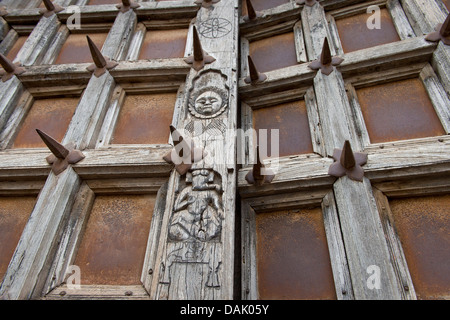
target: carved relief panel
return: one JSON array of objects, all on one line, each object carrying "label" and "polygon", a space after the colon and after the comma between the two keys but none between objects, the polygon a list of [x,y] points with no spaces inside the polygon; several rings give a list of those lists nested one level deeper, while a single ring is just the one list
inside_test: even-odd
[{"label": "carved relief panel", "polygon": [[[193,67],[187,79],[184,99],[178,116],[176,128],[185,141],[191,141],[191,148],[203,150],[202,157],[195,158],[188,171],[173,171],[168,193],[174,196],[167,198],[155,268],[156,272],[152,284],[152,295],[157,299],[232,299],[234,230],[235,140],[231,134],[236,126],[236,83],[232,79],[237,66],[237,58],[231,59],[234,63],[230,65],[230,55],[236,55],[237,39],[237,4],[230,0],[222,0],[208,7],[200,9],[195,23],[204,56],[211,56],[213,62],[207,63],[197,72]],[[172,153],[172,161],[176,154]]]}]

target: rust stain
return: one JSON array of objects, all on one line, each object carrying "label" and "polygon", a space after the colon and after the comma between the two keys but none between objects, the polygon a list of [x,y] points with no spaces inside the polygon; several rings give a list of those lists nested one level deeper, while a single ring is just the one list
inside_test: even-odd
[{"label": "rust stain", "polygon": [[[86,34],[70,34],[63,46],[54,64],[78,63],[82,63],[93,62],[92,57],[88,45]],[[107,33],[92,33],[94,34],[89,34],[89,36],[96,46],[101,49],[107,37]]]},{"label": "rust stain", "polygon": [[36,197],[0,197],[0,274],[0,282],[2,281],[19,240],[30,215],[34,207],[36,201]]},{"label": "rust stain", "polygon": [[6,56],[9,60],[13,61],[22,47],[26,40],[27,40],[28,36],[20,36],[14,44]]},{"label": "rust stain", "polygon": [[22,125],[14,141],[13,148],[35,148],[46,147],[45,143],[40,138],[35,129],[40,129],[50,135],[59,142],[63,139],[73,115],[78,104],[79,98],[54,98],[50,99],[43,99],[35,100]]},{"label": "rust stain", "polygon": [[367,26],[367,20],[372,14],[363,13],[345,18],[336,20],[336,23],[344,52],[346,53],[376,46],[383,44],[400,41],[400,39],[387,9],[383,8],[381,11],[380,29],[369,29]]},{"label": "rust stain", "polygon": [[290,66],[297,65],[297,59],[293,32],[283,34],[274,36],[260,40],[254,41],[250,43],[250,55],[257,68],[261,72],[266,72]]},{"label": "rust stain", "polygon": [[390,207],[394,217],[395,227],[399,235],[417,295],[419,299],[437,299],[444,298],[448,299],[450,295],[450,276],[449,272],[450,260],[450,195],[443,196],[433,196],[390,200]]},{"label": "rust stain", "polygon": [[302,299],[336,299],[335,290],[322,213],[320,208],[257,214],[256,218],[257,238],[257,258],[258,278],[259,298],[272,300],[285,299],[297,300]]},{"label": "rust stain", "polygon": [[[272,107],[258,109],[253,111],[253,120],[254,128],[257,132],[259,138],[259,129],[267,129],[267,155],[271,156],[271,146],[272,142],[270,129],[279,129],[279,152],[280,156],[285,156],[298,154],[313,153],[310,130],[308,120],[305,101],[301,100]],[[262,146],[262,141],[257,143]]]},{"label": "rust stain", "polygon": [[155,199],[154,195],[116,195],[112,196],[97,196],[94,203],[74,264],[79,266],[81,271],[81,284],[112,285],[128,285],[139,284],[145,255],[147,242]]},{"label": "rust stain", "polygon": [[445,132],[432,104],[421,80],[417,78],[393,82],[360,89],[357,90],[357,94],[371,142],[376,143],[419,138],[444,135]]},{"label": "rust stain", "polygon": [[120,111],[119,115],[111,143],[118,144],[156,144],[168,142],[170,132],[169,127],[172,121],[174,107],[176,100],[176,93],[168,93],[164,94],[128,95],[125,99],[124,103]]},{"label": "rust stain", "polygon": [[[260,11],[265,10],[279,6],[290,2],[287,0],[251,0],[251,2],[253,6],[256,11]],[[246,1],[244,0],[242,2],[242,16],[248,15],[247,10]]]},{"label": "rust stain", "polygon": [[184,56],[186,41],[188,33],[188,29],[174,29],[172,30],[148,30],[145,35],[143,44],[140,52],[139,59],[153,59],[176,58],[180,58]]}]

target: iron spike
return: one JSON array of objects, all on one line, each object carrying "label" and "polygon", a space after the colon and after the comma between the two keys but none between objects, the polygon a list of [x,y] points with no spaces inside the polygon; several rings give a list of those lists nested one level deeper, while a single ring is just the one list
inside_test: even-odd
[{"label": "iron spike", "polygon": [[2,79],[0,79],[4,82],[8,81],[10,79],[15,75],[19,75],[25,72],[25,69],[19,66],[21,64],[19,63],[14,64],[7,58],[2,54],[0,54],[0,65],[3,67],[4,71],[1,71]]},{"label": "iron spike", "polygon": [[267,76],[263,74],[259,73],[251,57],[249,55],[248,57],[248,62],[249,72],[249,76],[244,79],[245,82],[248,83],[256,84],[256,83],[265,81],[267,78]]},{"label": "iron spike", "polygon": [[193,55],[190,56],[185,59],[185,63],[192,64],[193,69],[197,71],[198,71],[203,68],[205,64],[213,63],[216,59],[209,55],[203,50],[197,30],[195,26],[193,26]]},{"label": "iron spike", "polygon": [[256,19],[257,16],[253,6],[250,0],[246,0],[247,10],[248,14],[248,18],[249,20],[253,20]]},{"label": "iron spike", "polygon": [[43,17],[48,17],[55,13],[57,13],[64,10],[65,9],[59,6],[60,5],[55,4],[50,0],[43,0],[43,1],[45,8],[46,9],[42,8],[38,11],[45,16]]},{"label": "iron spike", "polygon": [[88,35],[86,36],[88,43],[89,47],[94,63],[97,68],[102,68],[106,67],[107,64],[105,59],[98,48],[96,46],[89,36]]},{"label": "iron spike", "polygon": [[43,0],[44,5],[48,12],[49,11],[54,11],[55,9],[55,7],[51,0]]},{"label": "iron spike", "polygon": [[197,61],[202,61],[204,58],[202,46],[199,38],[197,30],[195,26],[193,26],[193,50],[194,60]]},{"label": "iron spike", "polygon": [[449,37],[450,35],[450,12],[449,14],[444,22],[441,27],[439,32],[442,37]]},{"label": "iron spike", "polygon": [[344,144],[344,145],[340,159],[340,162],[343,167],[347,169],[349,169],[353,168],[356,164],[354,155],[349,141],[347,139]]},{"label": "iron spike", "polygon": [[64,159],[69,155],[70,151],[61,144],[58,142],[53,138],[47,134],[38,129],[36,129],[37,132],[43,141],[47,146],[54,156],[60,159]]},{"label": "iron spike", "polygon": [[322,65],[327,66],[327,65],[331,65],[332,61],[332,57],[331,52],[329,45],[328,39],[329,38],[325,37],[322,49],[321,56],[320,60],[321,60]]},{"label": "iron spike", "polygon": [[8,73],[13,73],[15,70],[16,66],[8,59],[2,54],[0,54],[0,63],[4,70]]}]

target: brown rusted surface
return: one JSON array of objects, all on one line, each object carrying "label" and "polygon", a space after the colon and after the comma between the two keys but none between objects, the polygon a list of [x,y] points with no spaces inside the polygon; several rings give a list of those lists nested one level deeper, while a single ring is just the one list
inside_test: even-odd
[{"label": "brown rusted surface", "polygon": [[450,261],[450,195],[436,196],[401,199],[394,199],[389,202],[394,218],[395,227],[399,235],[416,292],[419,299],[435,299],[450,298],[450,275],[449,271]]},{"label": "brown rusted surface", "polygon": [[[256,11],[260,11],[265,10],[279,6],[284,4],[289,3],[289,0],[251,0],[251,2],[255,10]],[[246,1],[242,1],[242,15],[244,16],[248,14],[247,11]]]},{"label": "brown rusted surface", "polygon": [[0,197],[0,282],[2,281],[10,261],[21,236],[23,230],[34,207],[36,201],[36,197]]},{"label": "brown rusted surface", "polygon": [[336,20],[336,22],[342,46],[345,53],[376,46],[397,41],[400,41],[400,39],[387,9],[381,9],[381,29],[369,29],[367,26],[367,20],[373,15],[371,14],[364,13],[341,19]]},{"label": "brown rusted surface", "polygon": [[[304,100],[300,100],[272,107],[258,109],[253,111],[253,122],[254,128],[257,132],[259,140],[259,129],[267,129],[267,155],[272,157],[272,148],[271,129],[279,129],[279,152],[280,156],[285,156],[299,154],[312,153],[313,150],[306,108]],[[266,156],[262,150],[261,158],[265,160]],[[260,148],[263,146],[263,141],[258,141]]]},{"label": "brown rusted surface", "polygon": [[94,203],[87,225],[78,250],[74,264],[80,267],[81,273],[81,285],[129,285],[140,284],[140,280],[155,199],[153,195],[115,195],[113,196],[97,196]]},{"label": "brown rusted surface", "polygon": [[167,93],[165,94],[129,95],[125,98],[124,104],[121,109],[112,140],[112,144],[151,144],[168,143],[170,131],[169,127],[172,121],[173,112],[176,100],[176,93]]},{"label": "brown rusted surface", "polygon": [[320,208],[305,210],[295,210],[269,213],[257,214],[256,218],[257,238],[257,259],[259,299],[265,299],[276,300],[281,299],[285,300],[290,299],[336,299],[335,290],[322,213]]},{"label": "brown rusted surface", "polygon": [[50,135],[59,142],[63,139],[69,124],[71,120],[79,101],[79,98],[54,98],[50,99],[39,99],[34,102],[23,123],[14,141],[13,148],[30,148],[47,147],[35,130],[38,128]]},{"label": "brown rusted surface", "polygon": [[188,29],[174,29],[172,30],[148,30],[144,38],[139,57],[140,60],[147,59],[177,58],[184,57]]},{"label": "brown rusted surface", "polygon": [[255,64],[260,72],[266,72],[298,64],[297,63],[297,58],[293,32],[283,34],[279,35],[256,41],[250,43],[250,54]]},{"label": "brown rusted surface", "polygon": [[447,8],[450,12],[450,0],[442,0],[444,4]]},{"label": "brown rusted surface", "polygon": [[27,40],[28,36],[20,36],[14,44],[6,56],[9,60],[13,61],[22,47],[26,40]]},{"label": "brown rusted surface", "polygon": [[426,91],[422,83],[419,79],[407,79],[409,80],[398,81],[357,90],[357,94],[371,142],[376,143],[401,140],[443,135],[446,134],[442,126]]},{"label": "brown rusted surface", "polygon": [[119,0],[89,0],[88,3],[88,5],[94,5],[111,4],[118,4],[122,2]]},{"label": "brown rusted surface", "polygon": [[[93,61],[86,37],[86,34],[70,34],[63,46],[54,64],[79,63],[85,63]],[[103,44],[107,37],[107,33],[94,33],[89,35],[95,45],[100,49],[102,48]]]}]

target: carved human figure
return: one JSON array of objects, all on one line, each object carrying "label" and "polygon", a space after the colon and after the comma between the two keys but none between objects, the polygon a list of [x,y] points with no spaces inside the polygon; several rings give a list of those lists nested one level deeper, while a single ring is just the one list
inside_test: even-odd
[{"label": "carved human figure", "polygon": [[177,241],[186,241],[193,240],[208,241],[216,238],[220,235],[223,217],[223,210],[219,194],[220,186],[210,184],[211,180],[211,171],[203,169],[199,169],[192,172],[192,177],[187,178],[188,182],[191,178],[192,185],[189,185],[182,190],[175,201],[174,208],[170,223],[169,232],[169,239]]},{"label": "carved human figure", "polygon": [[211,90],[209,90],[199,95],[195,101],[194,106],[195,109],[198,113],[209,116],[218,112],[222,106],[222,98],[218,93]]}]

